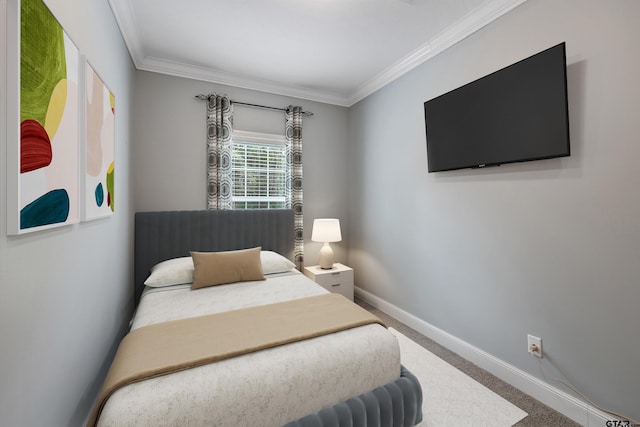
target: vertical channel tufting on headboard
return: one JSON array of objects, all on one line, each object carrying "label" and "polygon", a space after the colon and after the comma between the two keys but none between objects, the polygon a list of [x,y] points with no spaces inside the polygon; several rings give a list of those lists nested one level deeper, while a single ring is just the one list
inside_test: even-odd
[{"label": "vertical channel tufting on headboard", "polygon": [[140,212],[135,214],[135,235],[134,266],[135,305],[137,306],[151,267],[159,262],[176,257],[189,256],[189,251],[217,251],[241,249],[260,246],[265,250],[275,251],[293,260],[294,246],[294,228],[293,211],[289,209],[271,209],[269,210],[219,210]]}]

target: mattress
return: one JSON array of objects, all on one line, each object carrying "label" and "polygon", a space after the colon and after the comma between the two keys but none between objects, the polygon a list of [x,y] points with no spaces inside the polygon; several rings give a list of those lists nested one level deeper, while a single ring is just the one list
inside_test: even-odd
[{"label": "mattress", "polygon": [[[132,384],[115,392],[105,404],[98,426],[185,425],[250,426],[280,426],[382,386],[400,377],[400,354],[396,338],[382,326],[373,324],[257,352]],[[270,275],[266,281],[244,282],[206,288],[192,291],[188,285],[149,289],[145,290],[132,323],[132,329],[172,320],[209,314],[317,295],[328,292],[296,270],[292,272]]]}]

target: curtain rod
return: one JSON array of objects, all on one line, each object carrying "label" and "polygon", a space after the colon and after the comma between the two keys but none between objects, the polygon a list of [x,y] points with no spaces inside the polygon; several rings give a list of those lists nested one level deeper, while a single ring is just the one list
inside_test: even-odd
[{"label": "curtain rod", "polygon": [[[282,111],[286,112],[287,108],[274,107],[257,104],[247,103],[238,101],[230,100],[232,104],[236,104],[241,105],[252,107],[268,109]],[[209,95],[199,94],[194,97],[197,99],[203,101],[208,99]],[[302,111],[303,115],[312,116],[315,114],[307,111]]]}]

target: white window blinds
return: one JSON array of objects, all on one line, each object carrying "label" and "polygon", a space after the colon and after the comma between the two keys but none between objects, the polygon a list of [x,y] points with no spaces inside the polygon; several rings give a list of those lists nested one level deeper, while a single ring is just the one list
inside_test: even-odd
[{"label": "white window blinds", "polygon": [[284,136],[240,131],[234,131],[231,145],[232,163],[232,203],[233,209],[265,209],[284,208],[286,204],[285,186],[286,172],[286,142]]}]

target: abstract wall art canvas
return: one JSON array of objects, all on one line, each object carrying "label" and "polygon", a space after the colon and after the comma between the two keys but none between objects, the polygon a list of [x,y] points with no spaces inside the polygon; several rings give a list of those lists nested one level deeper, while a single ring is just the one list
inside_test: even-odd
[{"label": "abstract wall art canvas", "polygon": [[115,97],[88,61],[85,68],[85,122],[84,171],[83,181],[84,189],[84,201],[83,220],[89,220],[108,216],[114,213],[115,209],[114,177],[115,171],[114,159],[115,149]]},{"label": "abstract wall art canvas", "polygon": [[23,0],[16,2],[8,2],[9,20],[12,12],[17,19],[6,27],[15,36],[14,44],[8,36],[7,57],[7,76],[9,80],[7,98],[8,139],[7,148],[8,215],[8,234],[19,234],[74,223],[79,219],[80,194],[79,187],[79,141],[80,57],[78,49],[42,0]]}]

